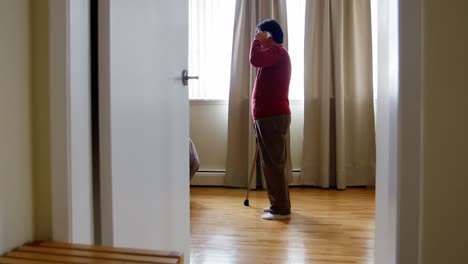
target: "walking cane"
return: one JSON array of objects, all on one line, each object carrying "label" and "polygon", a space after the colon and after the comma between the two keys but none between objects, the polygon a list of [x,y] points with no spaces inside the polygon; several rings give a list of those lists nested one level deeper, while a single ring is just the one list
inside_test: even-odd
[{"label": "walking cane", "polygon": [[258,144],[256,144],[256,148],[254,157],[250,174],[249,181],[247,188],[246,198],[245,199],[244,204],[245,206],[249,206],[249,197],[250,187],[252,184],[255,169],[258,155]]}]

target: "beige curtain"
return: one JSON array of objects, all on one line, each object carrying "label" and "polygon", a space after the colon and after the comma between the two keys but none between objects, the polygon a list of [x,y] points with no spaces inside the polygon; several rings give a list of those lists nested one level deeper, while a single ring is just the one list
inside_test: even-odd
[{"label": "beige curtain", "polygon": [[286,0],[238,0],[236,4],[231,69],[231,79],[229,101],[228,126],[228,137],[226,170],[225,185],[235,187],[246,187],[248,183],[249,171],[254,158],[255,148],[255,137],[252,125],[252,121],[250,109],[250,102],[251,94],[256,74],[255,69],[251,66],[249,61],[250,45],[255,33],[257,24],[266,19],[272,18],[279,22],[283,30],[285,46],[287,42],[286,5]]},{"label": "beige curtain", "polygon": [[339,189],[344,189],[348,186],[366,186],[375,184],[375,138],[372,81],[372,64],[370,0],[308,0],[306,6],[305,45],[305,61],[304,70],[305,74],[304,111],[304,137],[302,173],[300,179],[301,184],[318,186],[326,188],[334,185]]}]

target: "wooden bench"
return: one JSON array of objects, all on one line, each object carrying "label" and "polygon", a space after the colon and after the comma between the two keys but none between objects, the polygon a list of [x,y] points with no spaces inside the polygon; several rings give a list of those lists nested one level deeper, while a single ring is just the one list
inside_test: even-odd
[{"label": "wooden bench", "polygon": [[41,241],[26,244],[16,249],[0,258],[0,264],[55,264],[59,263],[110,264],[140,264],[144,263],[151,264],[183,264],[183,254],[177,252],[134,249],[99,246],[94,246]]}]

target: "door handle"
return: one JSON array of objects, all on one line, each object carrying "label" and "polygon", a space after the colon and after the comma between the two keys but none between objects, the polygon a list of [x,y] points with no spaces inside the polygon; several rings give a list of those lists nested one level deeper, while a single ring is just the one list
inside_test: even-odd
[{"label": "door handle", "polygon": [[188,84],[188,80],[193,79],[199,79],[199,76],[190,76],[188,75],[188,71],[184,69],[182,72],[182,84],[185,86],[189,85]]}]

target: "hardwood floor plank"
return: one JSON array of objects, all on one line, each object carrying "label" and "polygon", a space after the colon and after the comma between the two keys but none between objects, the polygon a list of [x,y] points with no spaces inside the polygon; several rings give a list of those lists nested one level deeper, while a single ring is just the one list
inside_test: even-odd
[{"label": "hardwood floor plank", "polygon": [[123,261],[111,260],[106,260],[94,259],[72,256],[66,256],[46,254],[41,254],[35,253],[25,252],[13,251],[15,252],[8,253],[6,257],[21,259],[34,260],[54,262],[65,263],[71,263],[94,264],[99,263],[106,264],[121,264]]},{"label": "hardwood floor plank", "polygon": [[147,250],[111,247],[50,242],[36,241],[19,247],[8,253],[4,257],[0,257],[0,264],[24,264],[69,263],[98,264],[140,264],[144,263],[151,264],[176,264],[183,263],[183,256],[181,252]]},{"label": "hardwood floor plank", "polygon": [[42,261],[52,263],[62,263],[97,264],[139,264],[144,263],[163,264],[172,263],[167,261],[157,262],[142,262],[138,260],[126,260],[106,259],[98,258],[82,257],[70,255],[64,255],[48,254],[29,252],[14,251],[7,254],[6,257],[20,259],[29,260]]},{"label": "hardwood floor plank", "polygon": [[374,198],[376,191],[372,188],[350,188],[344,191],[330,190],[314,188],[291,188],[292,217],[290,220],[270,221],[260,219],[262,208],[268,205],[268,201],[265,190],[251,191],[249,201],[251,207],[244,207],[245,189],[197,187],[191,187],[191,264],[227,263],[305,263],[309,264],[332,263],[351,263],[362,264],[373,263],[375,207]]},{"label": "hardwood floor plank", "polygon": [[15,251],[19,252],[23,252],[45,254],[54,255],[58,255],[74,257],[81,257],[98,259],[103,260],[131,261],[135,262],[154,263],[161,263],[174,264],[178,263],[178,260],[174,258],[169,258],[149,256],[143,256],[131,254],[112,253],[102,252],[97,252],[71,249],[53,248],[33,246],[22,246]]},{"label": "hardwood floor plank", "polygon": [[[41,261],[35,260],[21,259],[4,257],[0,257],[0,264],[51,264],[51,262],[49,261]],[[53,264],[58,264],[57,262]]]},{"label": "hardwood floor plank", "polygon": [[142,249],[133,249],[117,247],[97,246],[92,245],[72,244],[59,242],[41,241],[37,241],[29,244],[29,245],[39,247],[51,248],[64,249],[70,249],[88,251],[92,252],[115,253],[134,255],[147,256],[160,257],[164,257],[180,259],[182,256],[181,252],[170,251],[146,250]]}]

